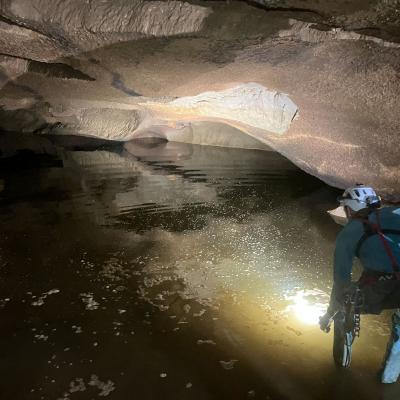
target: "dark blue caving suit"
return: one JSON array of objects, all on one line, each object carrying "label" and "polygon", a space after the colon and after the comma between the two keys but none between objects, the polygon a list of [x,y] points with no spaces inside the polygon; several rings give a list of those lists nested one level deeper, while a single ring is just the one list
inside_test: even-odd
[{"label": "dark blue caving suit", "polygon": [[[384,247],[378,234],[365,235],[365,228],[361,219],[350,219],[338,236],[336,242],[334,257],[334,282],[338,284],[346,284],[350,283],[353,260],[356,255],[360,260],[365,271],[374,271],[382,273],[393,273],[392,262]],[[400,265],[400,207],[385,207],[378,210],[380,217],[380,226],[390,247],[393,254]],[[372,224],[377,224],[376,215],[375,211],[371,211],[367,217]],[[360,242],[364,235],[364,239],[362,243]]]},{"label": "dark blue caving suit", "polygon": [[[395,309],[400,307],[400,281],[395,278],[393,262],[400,264],[400,207],[385,207],[378,210],[380,230],[384,235],[387,244],[383,243],[382,239],[371,226],[377,226],[377,216],[375,210],[370,210],[362,219],[354,218],[349,221],[337,237],[334,258],[334,286],[332,291],[330,309],[336,309],[343,301],[344,292],[351,282],[351,274],[354,257],[358,257],[364,269],[359,285],[363,292],[364,302],[362,312],[369,313],[379,313],[384,309]],[[381,382],[388,383],[395,382],[400,374],[400,311],[398,310],[392,316],[393,325],[392,336],[388,348]],[[363,223],[366,219],[374,225]],[[386,251],[389,245],[390,251]]]}]

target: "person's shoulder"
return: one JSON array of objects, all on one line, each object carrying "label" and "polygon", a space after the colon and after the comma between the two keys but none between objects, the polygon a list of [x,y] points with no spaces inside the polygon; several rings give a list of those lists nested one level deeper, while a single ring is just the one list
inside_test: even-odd
[{"label": "person's shoulder", "polygon": [[355,240],[357,237],[362,235],[364,231],[363,225],[361,221],[356,219],[351,219],[343,228],[339,233],[337,237],[337,242],[352,240]]},{"label": "person's shoulder", "polygon": [[354,231],[359,230],[363,228],[363,224],[362,220],[353,218],[355,219],[350,219],[349,221],[344,227],[342,231]]},{"label": "person's shoulder", "polygon": [[385,206],[380,209],[380,213],[384,215],[391,215],[400,218],[400,206]]}]

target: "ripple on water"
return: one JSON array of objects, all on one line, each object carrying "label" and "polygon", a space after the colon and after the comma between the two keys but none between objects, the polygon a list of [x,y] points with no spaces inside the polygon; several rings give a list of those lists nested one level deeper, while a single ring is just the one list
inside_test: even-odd
[{"label": "ripple on water", "polygon": [[[160,359],[166,364],[176,356],[166,347],[190,339],[195,361],[208,351],[219,351],[226,342],[233,350],[258,337],[263,345],[247,357],[261,357],[254,365],[265,362],[267,349],[272,347],[284,360],[299,357],[313,345],[319,350],[313,360],[322,365],[329,352],[315,325],[317,315],[326,308],[331,280],[331,259],[337,228],[322,210],[331,208],[337,193],[314,178],[306,175],[285,159],[273,152],[249,151],[191,146],[185,156],[163,155],[152,150],[151,155],[105,151],[77,151],[66,154],[63,168],[52,168],[8,175],[0,171],[0,181],[4,182],[0,201],[1,231],[8,234],[0,237],[0,278],[9,282],[0,301],[0,310],[8,327],[1,333],[8,341],[17,314],[21,312],[33,317],[21,322],[20,330],[29,329],[30,334],[17,336],[14,344],[36,355],[25,360],[33,371],[42,362],[41,375],[55,377],[59,390],[54,398],[73,398],[74,393],[92,390],[91,394],[120,396],[118,368],[129,368],[130,375],[150,373],[154,378],[175,376],[162,365],[153,366],[146,358]],[[246,365],[239,356],[228,352],[219,354],[202,372],[214,374],[223,369],[233,373]],[[367,318],[362,332],[377,336],[387,335],[388,327],[383,316]],[[31,384],[51,392],[48,381]],[[183,388],[192,377],[184,375]],[[141,361],[131,363],[132,353]],[[22,374],[15,366],[14,378]],[[71,367],[78,372],[71,377]],[[379,351],[377,340],[372,343]]]}]

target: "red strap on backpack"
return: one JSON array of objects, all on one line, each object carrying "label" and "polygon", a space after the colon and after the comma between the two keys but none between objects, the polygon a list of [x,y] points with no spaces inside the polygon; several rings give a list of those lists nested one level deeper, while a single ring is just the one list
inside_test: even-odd
[{"label": "red strap on backpack", "polygon": [[398,280],[400,280],[400,268],[396,258],[394,255],[392,250],[384,234],[382,233],[381,228],[379,210],[376,210],[376,217],[377,223],[376,225],[371,222],[368,219],[364,221],[367,222],[379,237],[380,238],[386,252],[391,261],[393,272]]}]

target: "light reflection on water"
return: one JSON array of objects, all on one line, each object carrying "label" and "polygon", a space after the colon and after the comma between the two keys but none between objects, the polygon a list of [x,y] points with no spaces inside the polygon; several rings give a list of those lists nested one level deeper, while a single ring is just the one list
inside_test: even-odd
[{"label": "light reflection on water", "polygon": [[325,313],[327,309],[329,301],[329,296],[324,292],[315,288],[314,290],[298,290],[295,295],[287,295],[286,299],[291,303],[286,307],[286,311],[294,316],[302,322],[311,325],[317,325],[319,321],[319,317]]},{"label": "light reflection on water", "polygon": [[[313,358],[324,366],[330,361],[330,348],[315,324],[319,315],[325,311],[331,280],[331,261],[334,241],[338,228],[324,212],[334,206],[336,192],[301,171],[276,153],[205,147],[170,143],[154,146],[128,144],[123,152],[99,151],[65,152],[64,168],[52,168],[0,174],[3,190],[0,194],[1,232],[7,232],[0,243],[0,277],[15,280],[15,284],[5,288],[0,308],[6,321],[19,314],[8,306],[16,303],[28,315],[38,313],[31,325],[21,322],[20,330],[30,332],[16,341],[17,345],[30,352],[32,344],[28,340],[32,327],[37,337],[48,338],[50,349],[47,356],[53,366],[54,355],[63,360],[65,348],[71,348],[84,371],[102,369],[109,372],[107,361],[91,353],[83,360],[79,349],[97,348],[94,343],[114,342],[116,331],[126,346],[133,346],[135,337],[143,354],[142,362],[152,354],[152,347],[142,351],[144,341],[140,342],[140,331],[149,336],[155,330],[146,319],[158,312],[175,324],[170,330],[174,335],[193,325],[193,337],[199,329],[203,335],[193,341],[211,336],[217,344],[226,340],[236,346],[246,339],[262,338],[254,357],[266,347],[288,361],[317,346],[323,356]],[[31,308],[32,298],[55,288],[58,294],[46,298],[48,319],[61,318],[51,328],[42,323],[41,310]],[[379,319],[371,318],[363,331],[386,336],[388,328]],[[85,341],[73,347],[69,334],[61,335],[66,323]],[[130,354],[122,344],[115,344],[109,356]],[[211,327],[201,331],[194,320],[207,320]],[[68,387],[62,367],[57,381]],[[147,305],[145,317],[140,314],[139,299]],[[96,307],[82,311],[82,299]],[[29,235],[21,248],[18,244],[23,235]],[[139,362],[137,374],[144,374]],[[205,371],[213,370],[205,361]],[[165,321],[160,331],[167,330]],[[259,357],[266,361],[270,354]],[[114,378],[117,388],[122,385]],[[88,361],[94,359],[96,368]],[[6,328],[2,334],[8,339]],[[26,271],[26,258],[30,269]],[[55,373],[46,371],[42,375]]]},{"label": "light reflection on water", "polygon": [[[146,256],[147,262],[144,272],[150,276],[161,274],[184,280],[186,295],[209,304],[218,303],[221,293],[232,292],[256,301],[260,306],[267,305],[288,318],[295,316],[300,323],[315,325],[327,307],[331,273],[331,264],[334,237],[339,229],[324,212],[334,203],[335,193],[313,178],[304,174],[277,153],[214,148],[174,143],[150,146],[128,144],[122,156],[109,153],[100,154],[83,152],[70,154],[73,160],[86,169],[86,183],[95,188],[104,177],[120,180],[111,199],[106,197],[103,224],[150,235],[158,244]],[[132,172],[128,185],[122,184]]]}]

